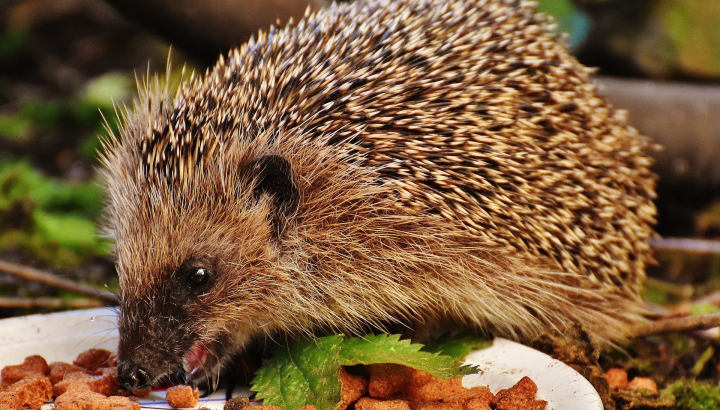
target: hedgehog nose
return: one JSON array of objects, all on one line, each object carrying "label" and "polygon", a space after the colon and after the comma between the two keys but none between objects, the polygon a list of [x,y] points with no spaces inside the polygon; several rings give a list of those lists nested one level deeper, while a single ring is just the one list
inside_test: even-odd
[{"label": "hedgehog nose", "polygon": [[135,363],[128,361],[123,361],[118,366],[118,380],[120,385],[126,390],[131,392],[133,391],[144,390],[150,387],[152,380],[149,372]]}]

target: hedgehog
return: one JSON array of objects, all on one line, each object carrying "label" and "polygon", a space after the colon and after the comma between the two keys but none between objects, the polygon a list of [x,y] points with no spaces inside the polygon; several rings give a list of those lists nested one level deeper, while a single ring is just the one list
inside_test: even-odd
[{"label": "hedgehog", "polygon": [[121,111],[123,124],[118,134],[105,141],[104,177],[107,187],[107,229],[114,239],[121,294],[119,321],[119,378],[126,390],[141,390],[172,374],[184,374],[187,383],[199,383],[217,372],[230,357],[257,340],[317,335],[321,332],[357,333],[398,325],[420,333],[451,328],[487,329],[498,335],[526,341],[541,334],[581,325],[593,338],[610,343],[627,338],[633,325],[644,320],[645,309],[638,295],[652,254],[648,242],[655,219],[652,142],[629,125],[625,115],[596,94],[591,71],[570,55],[561,36],[553,34],[553,23],[525,0],[360,0],[312,12],[282,28],[271,27],[223,57],[203,75],[188,75],[173,93],[158,79],[143,82],[136,104]]}]

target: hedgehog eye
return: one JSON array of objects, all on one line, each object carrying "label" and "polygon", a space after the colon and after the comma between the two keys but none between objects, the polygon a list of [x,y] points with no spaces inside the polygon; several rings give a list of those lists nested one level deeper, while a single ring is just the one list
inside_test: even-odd
[{"label": "hedgehog eye", "polygon": [[214,268],[215,264],[210,260],[201,258],[190,257],[183,262],[175,271],[172,276],[178,285],[190,290],[193,293],[204,293],[204,289],[210,286],[214,280],[214,276],[215,272]]},{"label": "hedgehog eye", "polygon": [[201,267],[191,269],[188,275],[187,280],[188,285],[192,288],[196,288],[200,287],[204,285],[208,282],[210,275],[209,271],[205,268]]}]

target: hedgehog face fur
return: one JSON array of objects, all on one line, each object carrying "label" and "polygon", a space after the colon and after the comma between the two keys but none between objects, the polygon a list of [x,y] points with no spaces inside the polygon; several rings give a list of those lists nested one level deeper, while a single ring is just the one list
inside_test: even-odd
[{"label": "hedgehog face fur", "polygon": [[119,370],[125,388],[140,389],[175,371],[184,370],[194,382],[214,373],[220,364],[256,337],[311,334],[322,329],[355,333],[372,326],[401,323],[417,329],[446,324],[491,328],[496,334],[523,339],[578,323],[603,341],[625,338],[630,323],[643,319],[639,291],[650,254],[647,242],[654,219],[654,175],[649,171],[651,143],[626,124],[625,117],[597,96],[589,78],[591,71],[580,65],[549,31],[548,23],[527,2],[506,0],[360,0],[350,4],[335,5],[279,30],[273,29],[229,54],[201,78],[190,78],[171,99],[159,86],[147,87],[126,118],[120,136],[107,142],[105,159],[110,233],[114,234],[121,291]]}]

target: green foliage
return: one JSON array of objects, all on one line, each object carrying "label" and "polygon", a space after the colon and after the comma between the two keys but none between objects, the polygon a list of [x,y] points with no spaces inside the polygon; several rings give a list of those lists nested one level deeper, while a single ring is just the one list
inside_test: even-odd
[{"label": "green foliage", "polygon": [[[21,247],[31,252],[40,259],[57,267],[77,266],[92,255],[104,255],[109,253],[109,242],[99,237],[96,225],[102,210],[103,190],[94,182],[71,184],[43,176],[27,162],[16,160],[1,160],[0,165],[0,248]],[[132,83],[128,77],[117,73],[109,73],[95,78],[87,83],[85,90],[78,96],[65,100],[31,101],[24,104],[14,115],[0,115],[0,137],[22,139],[25,144],[41,139],[50,133],[87,133],[88,137],[79,148],[89,158],[94,159],[100,146],[98,135],[105,133],[105,116],[109,128],[116,133],[118,128],[114,105],[115,101],[122,102],[131,95]]]},{"label": "green foliage", "polygon": [[19,116],[27,119],[32,122],[34,126],[46,130],[55,127],[63,115],[63,106],[59,101],[53,100],[45,102],[32,101],[25,104],[20,111]]},{"label": "green foliage", "polygon": [[52,100],[45,102],[31,101],[24,104],[16,114],[11,116],[4,115],[0,116],[0,136],[12,139],[24,139],[29,138],[35,133],[39,131],[46,131],[56,126],[63,116],[63,106],[57,101]]},{"label": "green foliage", "polygon": [[456,377],[463,374],[460,363],[452,357],[420,350],[424,347],[420,344],[411,344],[409,340],[399,340],[400,335],[392,335],[380,334],[378,335],[370,335],[360,338],[348,338],[343,341],[339,359],[341,365],[350,366],[360,364],[395,363],[400,364],[430,373],[434,376],[444,379]]},{"label": "green foliage", "polygon": [[440,353],[443,355],[452,357],[457,360],[463,360],[467,355],[473,351],[487,348],[492,345],[492,340],[486,336],[475,332],[468,332],[458,335],[446,335],[428,344],[423,350],[433,353]]},{"label": "green foliage", "polygon": [[257,397],[264,400],[264,404],[278,406],[288,410],[293,410],[309,404],[314,404],[318,410],[333,410],[340,402],[340,391],[341,385],[339,379],[340,366],[338,362],[338,358],[343,340],[343,336],[331,336],[310,340],[305,340],[297,342],[286,348],[278,349],[272,359],[264,364],[258,371],[252,382],[252,389],[258,392]]},{"label": "green foliage", "polygon": [[97,250],[95,237],[97,234],[96,228],[94,223],[86,218],[81,217],[69,214],[52,214],[37,210],[34,214],[33,220],[39,236],[45,242],[56,242],[64,247],[74,251],[81,252],[86,249],[92,249]]},{"label": "green foliage", "polygon": [[662,392],[674,395],[676,399],[675,409],[680,410],[713,410],[720,409],[720,387],[716,383],[702,382],[686,379],[682,379],[671,384]]},{"label": "green foliage", "polygon": [[32,252],[41,259],[58,267],[76,266],[89,256],[97,254],[103,255],[109,252],[109,243],[98,236],[96,222],[101,213],[103,191],[98,185],[92,182],[77,184],[67,184],[41,175],[25,161],[0,161],[0,248],[19,246]]},{"label": "green foliage", "polygon": [[445,379],[462,376],[465,372],[460,365],[460,357],[445,355],[438,352],[443,349],[458,355],[479,346],[488,347],[490,342],[477,336],[467,335],[454,342],[445,340],[434,347],[434,352],[422,351],[423,345],[411,343],[407,340],[401,340],[399,335],[380,334],[351,338],[339,335],[295,342],[289,346],[278,349],[270,360],[265,363],[257,372],[253,380],[251,389],[257,392],[257,397],[264,400],[264,404],[277,406],[292,410],[311,404],[315,405],[318,410],[335,410],[340,403],[340,394],[341,384],[339,377],[341,366],[351,366],[360,364],[393,363],[400,364],[430,373],[435,376]]},{"label": "green foliage", "polygon": [[20,139],[28,135],[32,126],[32,121],[17,115],[14,116],[0,115],[0,137],[11,139]]}]

